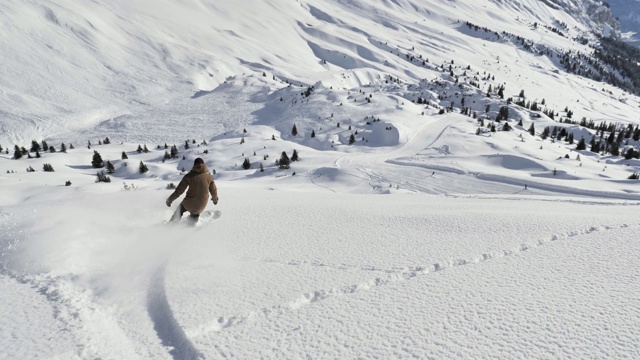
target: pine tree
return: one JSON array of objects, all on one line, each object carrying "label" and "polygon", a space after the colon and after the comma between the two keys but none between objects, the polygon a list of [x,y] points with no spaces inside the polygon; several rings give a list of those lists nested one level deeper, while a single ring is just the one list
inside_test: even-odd
[{"label": "pine tree", "polygon": [[97,172],[96,176],[97,176],[96,182],[101,182],[110,183],[111,181],[110,177],[106,175],[105,175],[104,171],[99,171],[101,172]]},{"label": "pine tree", "polygon": [[263,172],[264,172],[264,168],[262,163],[260,163],[260,170],[258,171]]},{"label": "pine tree", "polygon": [[108,174],[113,174],[115,171],[114,165],[109,161],[108,160],[106,165],[107,171]]},{"label": "pine tree", "polygon": [[37,151],[41,149],[40,145],[37,141],[33,140],[32,143],[30,151],[33,152]]},{"label": "pine tree", "polygon": [[124,160],[128,159],[128,158],[127,154],[123,151],[122,150],[121,159]]},{"label": "pine tree", "polygon": [[280,170],[281,169],[288,169],[290,165],[290,160],[288,156],[285,151],[283,151],[280,158],[278,162]]},{"label": "pine tree", "polygon": [[15,159],[19,159],[23,157],[22,152],[19,146],[17,145],[15,145],[14,149],[14,153],[13,158]]},{"label": "pine tree", "polygon": [[349,139],[349,143],[350,145],[354,143],[355,143],[356,140],[354,134],[351,134]]},{"label": "pine tree", "polygon": [[66,153],[67,149],[65,144],[63,142],[60,147],[60,151],[64,153]]},{"label": "pine tree", "polygon": [[534,136],[535,134],[535,128],[534,123],[531,123],[530,127],[529,127],[528,131],[530,134],[530,135]]},{"label": "pine tree", "polygon": [[178,155],[178,150],[175,144],[171,147],[170,152],[171,158],[176,158]]},{"label": "pine tree", "polygon": [[311,138],[315,138],[316,135],[314,130],[312,130],[311,137]]},{"label": "pine tree", "polygon": [[107,137],[106,137],[103,142],[105,144],[110,144],[110,139]]},{"label": "pine tree", "polygon": [[140,174],[143,174],[147,172],[148,171],[148,167],[141,161],[139,166],[139,170]]},{"label": "pine tree", "polygon": [[291,131],[291,135],[293,136],[297,136],[298,133],[296,125],[294,124]]},{"label": "pine tree", "polygon": [[56,151],[54,147],[52,146],[49,147],[49,152],[51,153],[55,153]]},{"label": "pine tree", "polygon": [[294,149],[290,160],[292,161],[290,162],[298,161],[299,159],[298,153],[297,150]]},{"label": "pine tree", "polygon": [[46,151],[50,148],[49,147],[46,141],[44,140],[42,140],[42,145],[41,149],[44,151]]},{"label": "pine tree", "polygon": [[102,158],[100,154],[96,151],[94,149],[94,153],[93,158],[91,163],[93,168],[100,168],[104,167],[104,163]]},{"label": "pine tree", "polygon": [[250,169],[251,168],[251,164],[249,158],[245,158],[243,163],[242,164],[242,168],[246,170]]},{"label": "pine tree", "polygon": [[54,170],[51,164],[49,164],[45,163],[44,165],[43,163],[43,171],[48,172],[54,172]]}]

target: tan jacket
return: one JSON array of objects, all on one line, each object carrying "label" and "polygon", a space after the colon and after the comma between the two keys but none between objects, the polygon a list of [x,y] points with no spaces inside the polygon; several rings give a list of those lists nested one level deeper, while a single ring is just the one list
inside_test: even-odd
[{"label": "tan jacket", "polygon": [[185,198],[182,203],[186,210],[193,214],[199,214],[205,209],[209,198],[208,194],[211,194],[212,199],[217,203],[218,199],[217,190],[213,177],[209,172],[206,164],[196,164],[189,173],[185,175],[173,193],[168,198],[169,202],[172,202],[182,195],[185,190],[187,190]]}]

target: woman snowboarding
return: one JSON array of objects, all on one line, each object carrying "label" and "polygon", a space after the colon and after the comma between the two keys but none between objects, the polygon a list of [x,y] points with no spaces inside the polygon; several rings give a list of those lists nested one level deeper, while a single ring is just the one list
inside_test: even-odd
[{"label": "woman snowboarding", "polygon": [[218,201],[217,189],[213,177],[209,172],[202,158],[195,159],[193,167],[189,173],[185,175],[175,190],[166,201],[166,205],[170,207],[173,201],[180,197],[185,190],[187,191],[184,199],[172,217],[170,222],[179,222],[186,211],[190,212],[189,219],[190,225],[195,225],[201,213],[206,207],[210,193],[214,205],[217,205]]}]

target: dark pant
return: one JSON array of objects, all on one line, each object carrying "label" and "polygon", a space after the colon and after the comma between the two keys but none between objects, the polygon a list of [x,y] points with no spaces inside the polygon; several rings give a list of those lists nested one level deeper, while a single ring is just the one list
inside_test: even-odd
[{"label": "dark pant", "polygon": [[[170,221],[173,222],[179,222],[181,219],[183,215],[187,211],[184,206],[180,203],[179,212],[177,210],[173,215]],[[200,214],[196,214],[190,213],[188,220],[189,224],[193,226],[196,224],[199,218]]]}]

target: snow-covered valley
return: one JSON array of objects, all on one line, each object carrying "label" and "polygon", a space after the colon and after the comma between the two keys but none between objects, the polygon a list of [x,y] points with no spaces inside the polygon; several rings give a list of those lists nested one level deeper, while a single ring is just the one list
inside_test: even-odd
[{"label": "snow-covered valley", "polygon": [[[97,1],[80,4],[67,0],[29,2],[9,0],[0,5],[0,60],[0,147],[0,359],[336,359],[640,358],[640,272],[634,264],[640,256],[638,208],[640,161],[633,153],[640,149],[640,100],[636,95],[595,79],[586,61],[567,70],[565,51],[589,54],[589,31],[613,32],[610,13],[596,1],[515,2],[363,1],[174,1]],[[200,156],[215,176],[221,202],[206,208],[223,212],[219,219],[201,219],[196,228],[166,223],[176,206],[166,207],[164,201]],[[279,166],[283,152],[291,157],[300,156],[287,167]],[[92,166],[98,153],[105,165]]]}]

